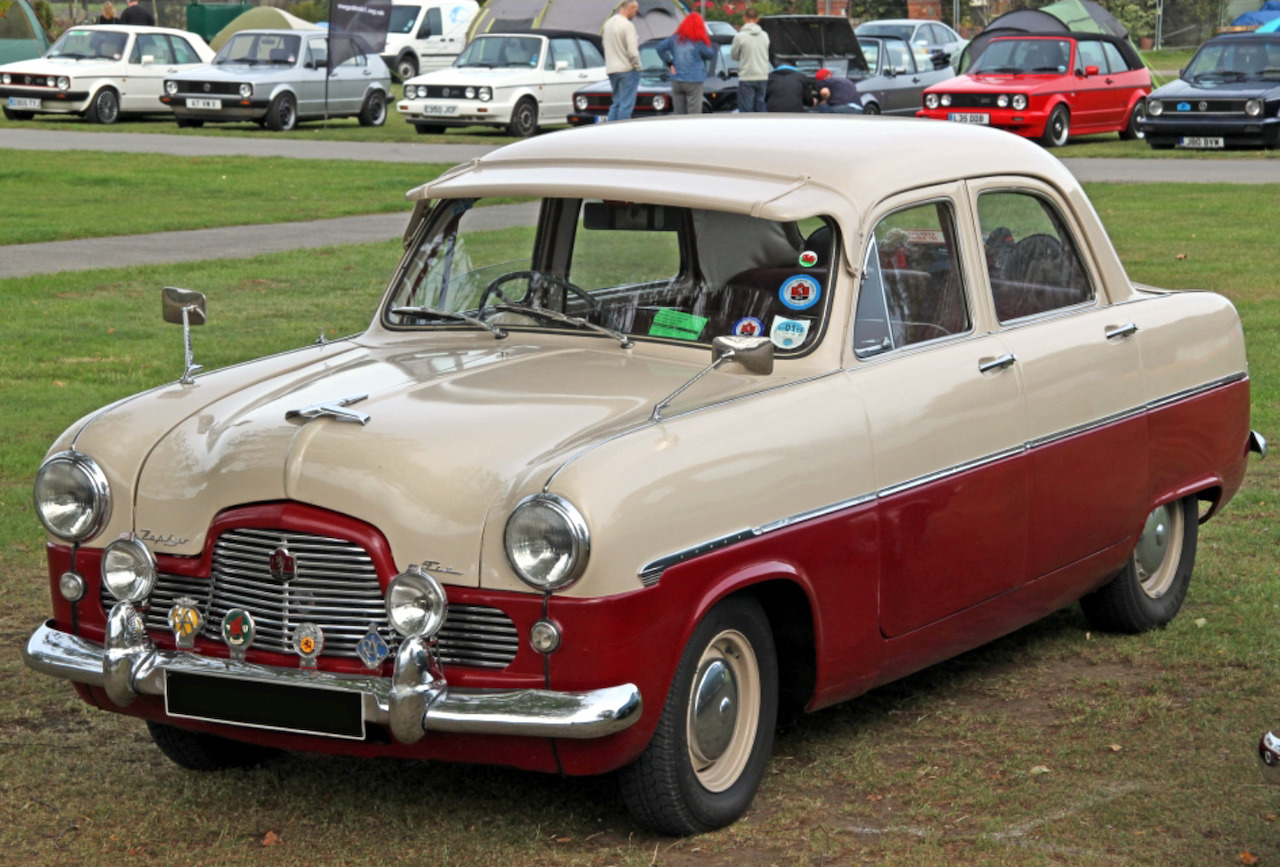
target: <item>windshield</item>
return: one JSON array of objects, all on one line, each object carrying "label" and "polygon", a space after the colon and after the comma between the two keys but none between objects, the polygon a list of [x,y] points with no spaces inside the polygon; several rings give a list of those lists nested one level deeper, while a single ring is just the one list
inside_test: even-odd
[{"label": "windshield", "polygon": [[112,59],[117,60],[123,57],[129,34],[122,32],[99,31],[79,29],[68,31],[54,43],[46,56],[76,59]]},{"label": "windshield", "polygon": [[[624,344],[632,338],[708,344],[718,335],[769,336],[780,351],[800,351],[817,343],[828,306],[832,261],[838,246],[833,222],[821,217],[782,223],[739,214],[646,203],[552,198],[535,205],[479,207],[471,199],[440,202],[406,254],[381,317],[391,327],[426,328],[553,329],[614,336]],[[544,228],[540,238],[534,221],[540,212]],[[503,221],[520,224],[495,230],[490,226]]]},{"label": "windshield", "polygon": [[662,60],[656,49],[656,43],[640,46],[641,72],[642,76],[649,79],[667,80],[670,75],[670,69]]},{"label": "windshield", "polygon": [[542,46],[542,39],[535,37],[526,37],[494,35],[477,37],[464,49],[457,62],[458,67],[506,68],[511,67],[537,67]]},{"label": "windshield", "polygon": [[1067,72],[1071,56],[1071,40],[1062,39],[1032,38],[993,39],[969,71],[973,74],[1011,74],[1034,73],[1043,74]]},{"label": "windshield", "polygon": [[895,37],[905,40],[910,40],[915,28],[911,25],[865,24],[857,27],[854,32],[858,35]]},{"label": "windshield", "polygon": [[215,64],[236,63],[254,65],[261,64],[294,65],[300,52],[301,42],[300,36],[284,34],[239,33],[232,36],[215,57]]},{"label": "windshield", "polygon": [[1211,41],[1202,46],[1183,73],[1185,79],[1196,82],[1245,80],[1280,77],[1280,38],[1273,40],[1225,40],[1218,42]]},{"label": "windshield", "polygon": [[388,33],[397,34],[412,34],[420,10],[420,6],[392,5],[388,25]]}]

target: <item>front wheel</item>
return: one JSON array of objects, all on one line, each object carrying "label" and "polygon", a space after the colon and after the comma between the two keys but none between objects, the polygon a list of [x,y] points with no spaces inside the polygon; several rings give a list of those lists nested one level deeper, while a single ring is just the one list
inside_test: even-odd
[{"label": "front wheel", "polygon": [[1144,139],[1145,135],[1138,125],[1146,120],[1145,105],[1145,101],[1140,99],[1135,105],[1131,113],[1125,129],[1119,132],[1121,140],[1139,140]]},{"label": "front wheel", "polygon": [[510,136],[522,138],[530,137],[536,134],[538,129],[538,109],[536,103],[532,100],[527,98],[522,100],[514,107],[511,118],[507,126],[507,131]]},{"label": "front wheel", "polygon": [[622,796],[634,818],[646,827],[669,835],[688,835],[717,829],[735,822],[750,805],[762,779],[771,751],[778,708],[778,670],[774,642],[767,617],[757,601],[748,597],[732,597],[713,608],[696,629],[683,654],[652,740],[640,758],[621,772]]},{"label": "front wheel", "polygon": [[91,122],[106,125],[115,123],[119,119],[120,107],[118,94],[112,88],[102,88],[93,97],[86,112],[86,118]]},{"label": "front wheel", "polygon": [[1045,148],[1059,147],[1065,145],[1069,138],[1070,130],[1070,117],[1068,109],[1065,105],[1060,104],[1054,108],[1047,122],[1043,133],[1039,141]]},{"label": "front wheel", "polygon": [[428,124],[415,124],[415,129],[418,134],[425,135],[429,135],[442,134],[446,132],[444,125]]},{"label": "front wheel", "polygon": [[411,54],[404,54],[396,62],[394,69],[399,81],[403,82],[418,75],[418,66],[416,58]]},{"label": "front wheel", "polygon": [[358,119],[361,126],[372,127],[382,126],[386,122],[387,112],[386,97],[381,91],[375,90],[368,94],[361,109]]},{"label": "front wheel", "polygon": [[877,115],[881,114],[880,108],[876,102],[869,102],[862,106],[863,113],[866,115]]},{"label": "front wheel", "polygon": [[4,107],[3,110],[3,115],[7,120],[14,121],[22,121],[31,120],[34,116],[34,112],[28,111],[14,110]]},{"label": "front wheel", "polygon": [[1193,496],[1159,506],[1148,516],[1134,552],[1125,568],[1107,584],[1080,600],[1087,618],[1094,627],[1113,632],[1136,633],[1167,625],[1177,613],[1186,595],[1194,565],[1198,535],[1198,504]]},{"label": "front wheel", "polygon": [[291,131],[297,126],[296,104],[292,95],[288,93],[281,93],[270,101],[265,120],[268,128],[274,131]]}]

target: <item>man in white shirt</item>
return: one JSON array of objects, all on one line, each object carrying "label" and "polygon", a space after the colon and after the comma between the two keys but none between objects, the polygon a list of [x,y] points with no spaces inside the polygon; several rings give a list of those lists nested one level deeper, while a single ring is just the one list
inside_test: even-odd
[{"label": "man in white shirt", "polygon": [[638,0],[630,0],[619,7],[616,13],[607,20],[602,30],[602,38],[607,72],[613,94],[611,106],[607,117],[609,121],[628,119],[632,116],[640,77],[641,63],[639,53],[637,32],[632,21],[638,11]]}]

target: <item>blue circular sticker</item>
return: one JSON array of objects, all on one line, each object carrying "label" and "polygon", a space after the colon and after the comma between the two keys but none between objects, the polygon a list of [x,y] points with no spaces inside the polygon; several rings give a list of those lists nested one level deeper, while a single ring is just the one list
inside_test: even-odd
[{"label": "blue circular sticker", "polygon": [[821,286],[817,279],[809,275],[798,275],[788,278],[782,285],[779,292],[780,299],[785,306],[793,310],[805,310],[815,305],[821,297]]},{"label": "blue circular sticker", "polygon": [[735,336],[755,337],[760,336],[764,333],[764,323],[759,319],[755,317],[745,317],[740,319],[734,324],[732,332]]}]

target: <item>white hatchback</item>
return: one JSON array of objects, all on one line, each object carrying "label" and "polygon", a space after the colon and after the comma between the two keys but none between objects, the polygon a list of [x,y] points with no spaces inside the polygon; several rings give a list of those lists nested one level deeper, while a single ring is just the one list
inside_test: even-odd
[{"label": "white hatchback", "polygon": [[607,78],[599,37],[590,34],[552,31],[479,35],[469,43],[453,66],[408,79],[397,109],[422,134],[441,133],[448,127],[479,125],[504,127],[511,136],[524,137],[535,135],[541,126],[567,122],[574,94],[580,87]]},{"label": "white hatchback", "polygon": [[74,27],[65,32],[43,57],[0,66],[0,105],[8,120],[29,120],[37,113],[78,114],[95,123],[112,124],[123,114],[169,112],[159,99],[165,76],[211,62],[215,53],[197,34],[169,28],[104,25]]}]

